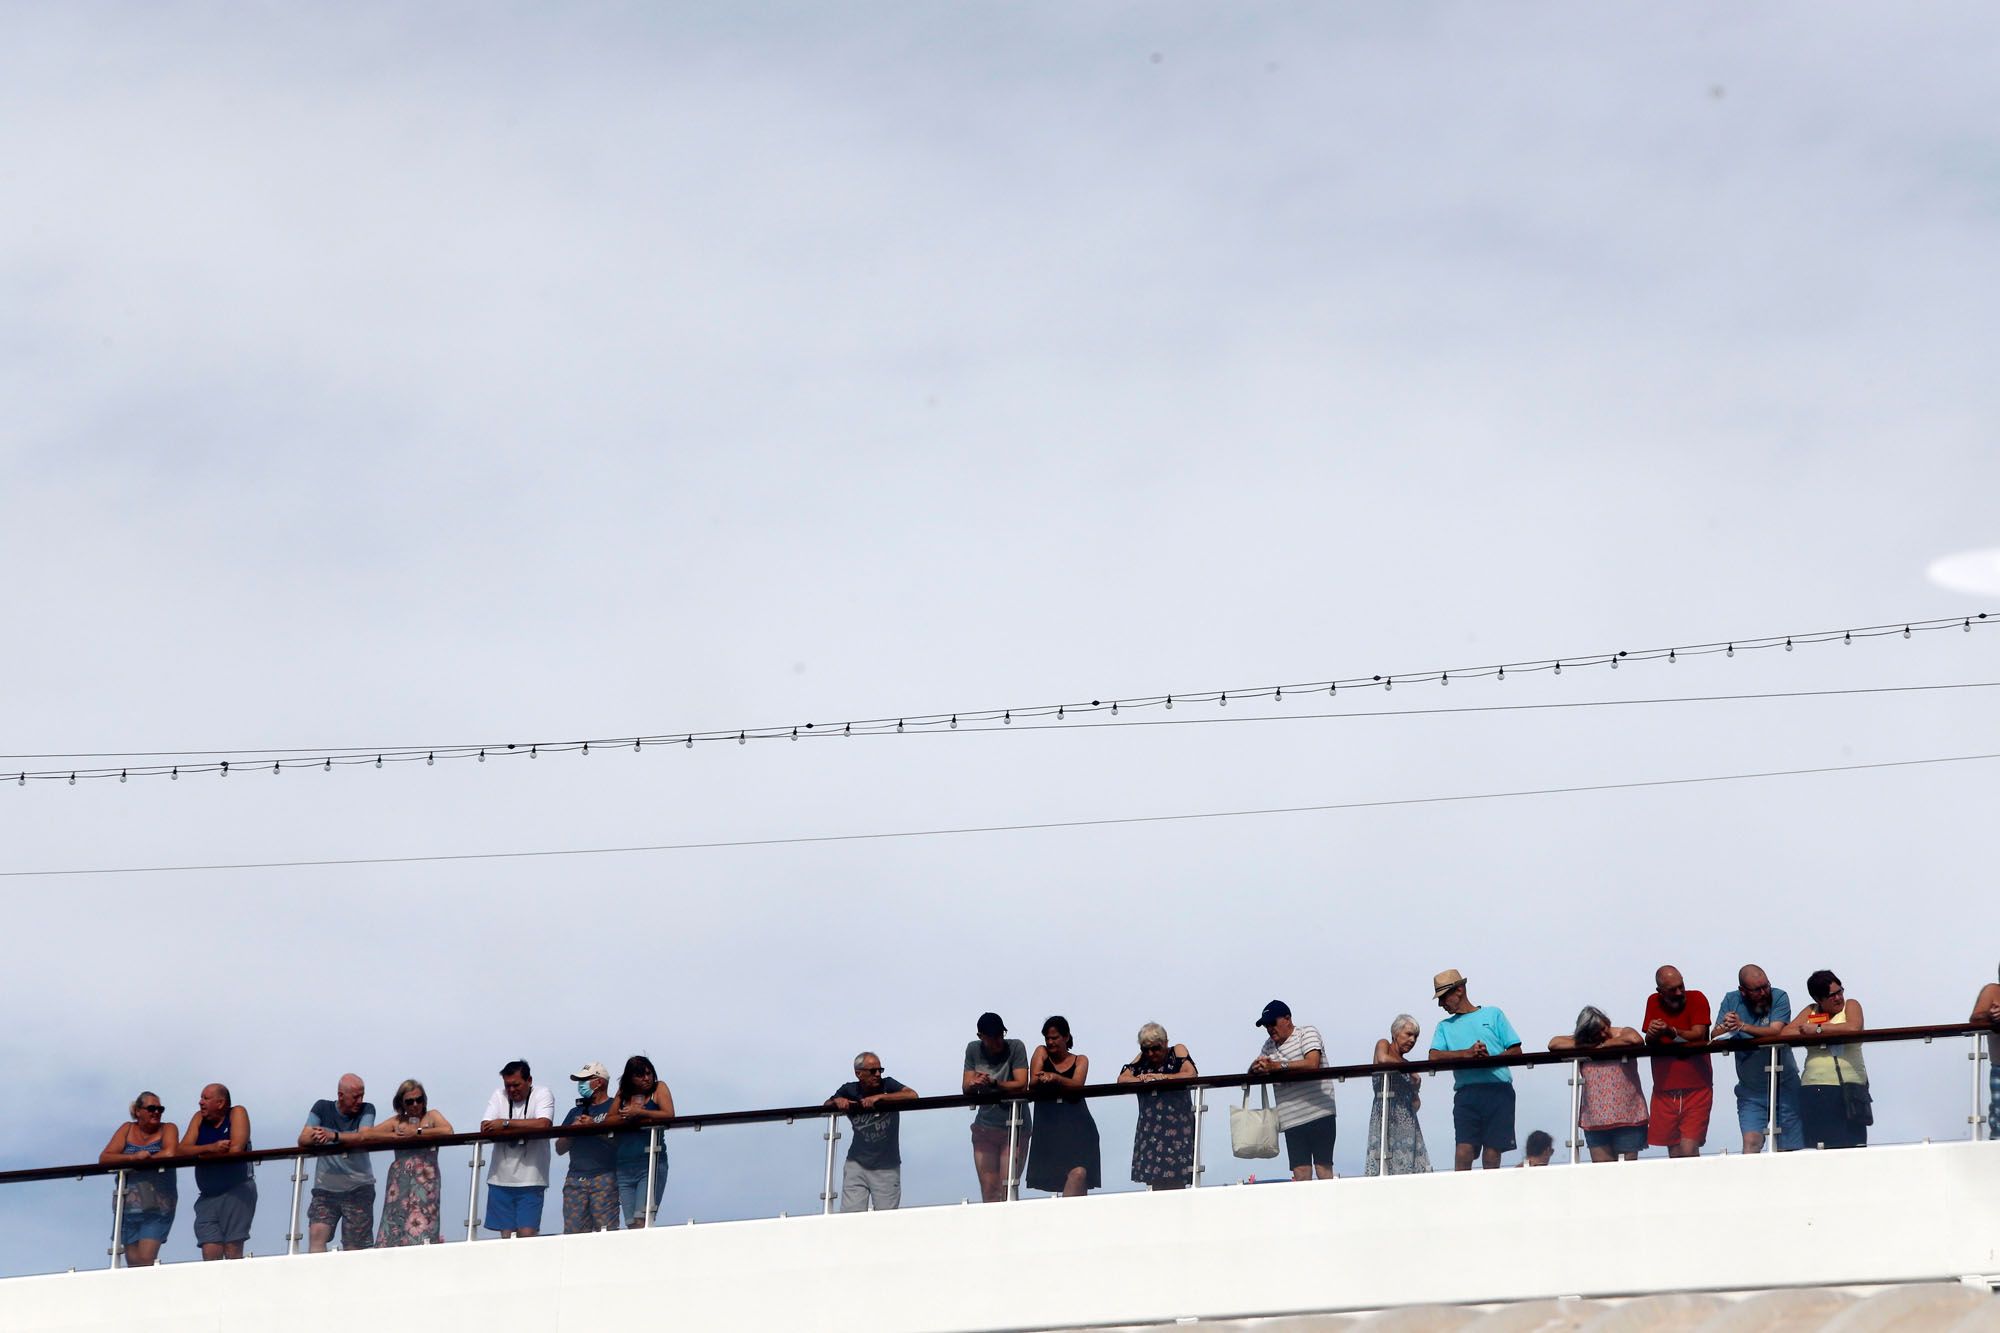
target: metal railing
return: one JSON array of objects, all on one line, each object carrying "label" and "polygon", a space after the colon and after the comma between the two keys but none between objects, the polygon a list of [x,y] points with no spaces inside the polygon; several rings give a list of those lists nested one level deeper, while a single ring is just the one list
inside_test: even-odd
[{"label": "metal railing", "polygon": [[[1190,1094],[1195,1127],[1188,1166],[1188,1185],[1201,1188],[1203,1171],[1201,1144],[1207,1090],[1366,1079],[1380,1098],[1383,1111],[1378,1143],[1378,1171],[1387,1170],[1390,1078],[1403,1075],[1568,1065],[1570,1161],[1579,1162],[1582,1134],[1578,1126],[1583,1065],[1646,1058],[1655,1054],[1735,1056],[1751,1049],[1768,1050],[1770,1121],[1763,1151],[1777,1149],[1781,1053],[1788,1049],[1970,1038],[1971,1095],[1967,1123],[1975,1140],[1991,1137],[1984,1066],[1997,1029],[1987,1024],[1959,1023],[1874,1029],[1831,1036],[1726,1039],[1697,1044],[1651,1045],[1335,1066],[1261,1074],[1244,1072],[1193,1076],[1164,1083],[1109,1083],[1008,1096],[952,1095],[903,1099],[858,1113],[908,1115],[935,1110],[1031,1105],[1044,1101]],[[115,1178],[110,1257],[116,1267],[124,1246],[122,1202],[130,1173],[283,1161],[291,1166],[290,1217],[285,1236],[288,1255],[298,1253],[308,1161],[318,1158],[403,1150],[471,1146],[466,1239],[475,1240],[479,1228],[481,1171],[487,1146],[643,1132],[631,1126],[589,1122],[540,1129],[424,1135],[420,1144],[379,1139],[363,1144],[298,1146],[198,1157],[135,1158],[129,1165],[88,1162],[0,1172],[0,1186],[104,1177]],[[856,1113],[809,1105],[679,1115],[668,1125],[646,1127],[648,1168],[642,1205],[647,1226],[655,1222],[664,1133],[736,1126],[824,1121],[820,1212],[833,1213],[841,1117]],[[1017,1115],[1010,1108],[1005,1197],[1017,1198]]]}]

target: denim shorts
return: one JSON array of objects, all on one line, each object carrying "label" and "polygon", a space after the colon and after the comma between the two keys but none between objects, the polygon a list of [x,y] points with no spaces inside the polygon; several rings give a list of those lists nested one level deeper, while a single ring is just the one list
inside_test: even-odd
[{"label": "denim shorts", "polygon": [[[628,1228],[643,1219],[642,1201],[648,1173],[646,1162],[642,1160],[636,1164],[622,1164],[617,1169],[617,1189],[625,1224]],[[664,1151],[659,1154],[657,1171],[655,1175],[652,1203],[656,1210],[665,1188],[668,1175],[668,1158]]]},{"label": "denim shorts", "polygon": [[1607,1150],[1619,1155],[1641,1153],[1648,1145],[1648,1124],[1641,1124],[1584,1130],[1585,1145],[1592,1150]]},{"label": "denim shorts", "polygon": [[164,1242],[168,1237],[176,1217],[176,1210],[159,1211],[155,1210],[144,1211],[127,1209],[122,1213],[121,1236],[123,1243],[128,1244],[143,1241]]}]

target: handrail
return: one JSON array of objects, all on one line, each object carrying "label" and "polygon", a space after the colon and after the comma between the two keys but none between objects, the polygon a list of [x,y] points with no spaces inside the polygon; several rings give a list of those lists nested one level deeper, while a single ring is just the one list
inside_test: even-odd
[{"label": "handrail", "polygon": [[[1441,1073],[1494,1068],[1521,1068],[1586,1061],[1597,1062],[1661,1055],[1732,1055],[1751,1049],[1883,1042],[2000,1033],[1992,1023],[1960,1023],[1868,1029],[1858,1033],[1769,1038],[1734,1038],[1662,1048],[1652,1045],[1537,1052],[1437,1061],[1430,1060],[1346,1065],[1263,1074],[1244,1073],[1203,1075],[1166,1084],[1108,1083],[1008,1097],[964,1094],[903,1099],[877,1109],[898,1115],[923,1110],[983,1107],[997,1104],[1140,1095],[1193,1088],[1231,1088],[1373,1077],[1385,1073]],[[0,1185],[117,1174],[121,1171],[185,1168],[424,1148],[505,1143],[647,1131],[648,1125],[593,1123],[546,1129],[422,1136],[420,1141],[383,1139],[364,1144],[297,1146],[197,1157],[131,1158],[114,1165],[93,1162],[0,1172]],[[671,1130],[808,1120],[847,1114],[822,1104],[680,1115],[659,1128]]]}]

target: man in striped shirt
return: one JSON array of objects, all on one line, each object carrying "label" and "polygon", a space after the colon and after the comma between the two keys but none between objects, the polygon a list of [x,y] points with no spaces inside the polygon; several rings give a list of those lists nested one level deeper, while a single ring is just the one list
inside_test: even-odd
[{"label": "man in striped shirt", "polygon": [[[1275,1084],[1276,1107],[1294,1180],[1333,1178],[1332,1155],[1335,1141],[1336,1109],[1331,1083],[1324,1080],[1297,1080]],[[1254,1073],[1273,1073],[1285,1070],[1318,1069],[1324,1064],[1324,1044],[1316,1027],[1295,1025],[1288,1004],[1275,999],[1266,1005],[1256,1025],[1269,1034],[1250,1070]]]}]

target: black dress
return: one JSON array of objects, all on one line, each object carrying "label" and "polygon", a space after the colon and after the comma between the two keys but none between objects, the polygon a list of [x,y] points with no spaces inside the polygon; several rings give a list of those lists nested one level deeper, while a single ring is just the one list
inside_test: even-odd
[{"label": "black dress", "polygon": [[[1087,1169],[1087,1189],[1102,1187],[1099,1134],[1085,1099],[1071,1095],[1037,1103],[1035,1131],[1031,1142],[1025,1182],[1029,1189],[1061,1194],[1070,1171],[1080,1166]],[[1077,1058],[1073,1053],[1066,1066],[1059,1067],[1050,1060],[1044,1068],[1065,1078],[1073,1076]]]}]

